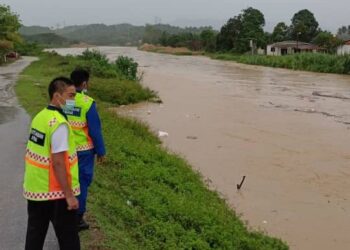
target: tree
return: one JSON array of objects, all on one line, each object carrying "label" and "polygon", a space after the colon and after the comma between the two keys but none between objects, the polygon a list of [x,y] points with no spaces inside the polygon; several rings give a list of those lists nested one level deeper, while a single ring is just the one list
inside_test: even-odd
[{"label": "tree", "polygon": [[214,30],[212,29],[205,29],[207,30],[203,30],[200,35],[201,44],[204,50],[208,52],[214,52],[216,49],[216,34]]},{"label": "tree", "polygon": [[292,23],[290,29],[290,35],[292,39],[301,41],[306,42],[310,42],[318,34],[320,30],[318,29],[319,25],[319,24],[315,18],[313,13],[306,9],[305,9],[298,12],[294,15],[292,19]]},{"label": "tree", "polygon": [[273,42],[279,42],[287,40],[288,38],[289,27],[283,22],[279,22],[275,27],[271,36],[272,43]]},{"label": "tree", "polygon": [[265,21],[264,16],[259,10],[252,8],[248,8],[243,11],[242,26],[243,27],[241,35],[238,51],[243,52],[250,50],[249,43],[252,39],[256,46],[260,47],[264,47],[265,43],[265,34],[263,28],[265,24]]},{"label": "tree", "polygon": [[326,31],[321,31],[313,40],[312,42],[317,45],[327,50],[327,52],[331,53],[335,53],[338,46],[342,44],[343,42],[343,41],[339,39],[330,32]]},{"label": "tree", "polygon": [[337,36],[339,39],[346,40],[350,40],[350,25],[346,26],[342,26],[342,27],[338,29]]},{"label": "tree", "polygon": [[237,43],[239,35],[242,29],[242,26],[241,15],[240,15],[233,18],[229,19],[227,23],[222,27],[219,34],[218,33],[217,42],[217,49],[221,51],[229,51],[236,47],[237,47]]},{"label": "tree", "polygon": [[258,10],[250,7],[242,11],[242,13],[235,17],[230,19],[222,28],[218,36],[217,45],[220,50],[230,50],[234,52],[241,53],[246,52],[250,50],[250,41],[252,40],[256,46],[261,47],[265,45],[266,41],[265,34],[263,28],[265,22],[264,15]]},{"label": "tree", "polygon": [[11,10],[9,6],[1,5],[0,6],[0,51],[1,59],[2,57],[3,59],[7,52],[14,48],[14,44],[17,43],[21,42],[21,38],[19,34],[18,33],[20,26],[21,25],[17,14],[14,14]]},{"label": "tree", "polygon": [[163,32],[162,31],[158,29],[154,26],[147,24],[145,28],[145,30],[143,38],[143,43],[156,44],[158,43],[163,34]]}]

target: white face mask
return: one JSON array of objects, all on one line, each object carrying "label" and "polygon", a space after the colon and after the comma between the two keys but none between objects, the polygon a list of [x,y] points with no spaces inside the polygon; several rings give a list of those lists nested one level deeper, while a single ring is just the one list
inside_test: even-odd
[{"label": "white face mask", "polygon": [[84,82],[83,86],[82,93],[85,94],[88,92],[88,86],[87,82]]},{"label": "white face mask", "polygon": [[63,110],[65,113],[69,113],[73,112],[75,105],[75,100],[71,100],[67,99],[64,106]]},{"label": "white face mask", "polygon": [[65,113],[69,113],[68,114],[73,112],[75,105],[75,100],[67,99],[66,101],[65,99],[65,104],[62,104],[60,105],[62,109]]}]

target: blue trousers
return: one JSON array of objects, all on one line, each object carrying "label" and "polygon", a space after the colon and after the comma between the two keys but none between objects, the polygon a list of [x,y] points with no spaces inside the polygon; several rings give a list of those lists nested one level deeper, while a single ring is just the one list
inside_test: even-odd
[{"label": "blue trousers", "polygon": [[86,204],[88,193],[88,189],[91,183],[93,178],[94,168],[94,163],[95,155],[93,151],[85,151],[83,152],[78,152],[79,177],[81,193],[78,197],[79,203],[79,209],[78,213],[79,215],[83,215],[85,213],[86,209]]}]

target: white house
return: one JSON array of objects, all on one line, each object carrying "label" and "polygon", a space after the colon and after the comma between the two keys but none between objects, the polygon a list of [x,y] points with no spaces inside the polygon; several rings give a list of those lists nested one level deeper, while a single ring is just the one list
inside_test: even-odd
[{"label": "white house", "polygon": [[350,54],[350,40],[347,41],[342,45],[337,48],[337,54],[340,55],[345,55]]},{"label": "white house", "polygon": [[313,44],[297,41],[282,41],[284,42],[279,42],[272,44],[268,45],[267,48],[266,54],[268,55],[272,55],[277,56],[286,55],[303,52],[310,52],[315,53],[323,50],[319,47]]}]

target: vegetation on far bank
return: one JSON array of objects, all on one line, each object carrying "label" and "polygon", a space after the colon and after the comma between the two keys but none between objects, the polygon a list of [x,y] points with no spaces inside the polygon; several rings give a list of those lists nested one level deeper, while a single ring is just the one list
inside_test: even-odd
[{"label": "vegetation on far bank", "polygon": [[[290,26],[282,22],[278,23],[271,34],[264,31],[265,19],[263,13],[257,9],[251,8],[247,8],[234,17],[229,19],[219,32],[209,29],[205,29],[198,33],[169,34],[165,32],[152,30],[147,36],[147,40],[143,42],[151,43],[139,47],[140,50],[178,55],[207,55],[214,59],[234,61],[240,63],[307,71],[327,73],[350,74],[350,55],[342,56],[335,55],[336,50],[339,45],[343,44],[343,39],[350,38],[350,27],[343,27],[338,30],[337,37],[327,31],[321,29],[313,13],[306,9],[299,11],[293,15]],[[318,45],[326,53],[303,53],[284,56],[275,56],[257,55],[257,49],[261,48],[265,49],[267,45],[277,42],[285,41],[288,40],[293,40],[311,43]]]},{"label": "vegetation on far bank", "polygon": [[212,53],[225,53],[244,54],[248,52],[257,52],[258,49],[266,49],[267,45],[278,42],[290,40],[315,44],[328,53],[335,53],[338,46],[344,43],[345,39],[350,39],[349,27],[340,27],[336,36],[330,32],[321,28],[313,13],[306,9],[301,10],[294,14],[289,25],[283,22],[279,22],[275,27],[272,33],[266,32],[264,28],[266,20],[263,13],[257,9],[250,7],[243,10],[237,15],[231,18],[221,27],[220,31],[216,31],[210,28],[206,28],[198,32],[184,32],[177,34],[172,34],[165,31],[153,29],[146,31],[142,42],[161,46],[184,47],[194,51],[204,51]]},{"label": "vegetation on far bank", "polygon": [[207,54],[213,59],[221,60],[234,61],[240,63],[255,65],[290,69],[295,70],[308,71],[326,73],[346,74],[350,74],[350,55],[339,56],[322,53],[304,53],[282,56],[249,55],[237,55],[229,53],[216,53],[214,54]]},{"label": "vegetation on far bank", "polygon": [[150,44],[142,44],[138,49],[142,51],[158,53],[164,54],[179,55],[177,56],[186,55],[203,55],[206,53],[203,51],[193,51],[185,47],[180,47],[162,46],[158,46]]},{"label": "vegetation on far bank", "polygon": [[[248,229],[241,220],[215,192],[209,191],[199,174],[194,172],[184,160],[177,156],[169,153],[161,147],[160,141],[150,131],[145,125],[134,120],[118,116],[113,110],[114,103],[125,104],[152,98],[154,93],[142,87],[137,81],[128,80],[119,70],[117,76],[109,76],[110,70],[116,68],[112,62],[106,69],[108,77],[93,76],[89,92],[97,101],[103,125],[103,129],[108,155],[108,160],[105,164],[96,166],[95,179],[91,189],[88,207],[90,217],[94,222],[94,229],[83,234],[83,244],[86,249],[240,249],[244,250],[271,249],[289,249],[282,241]],[[85,67],[87,62],[92,63],[85,57],[64,57],[53,54],[46,54],[30,66],[21,74],[16,87],[16,91],[21,103],[32,116],[47,104],[47,85],[52,78],[59,75],[67,75],[76,67]],[[92,75],[99,71],[92,68]]]}]

